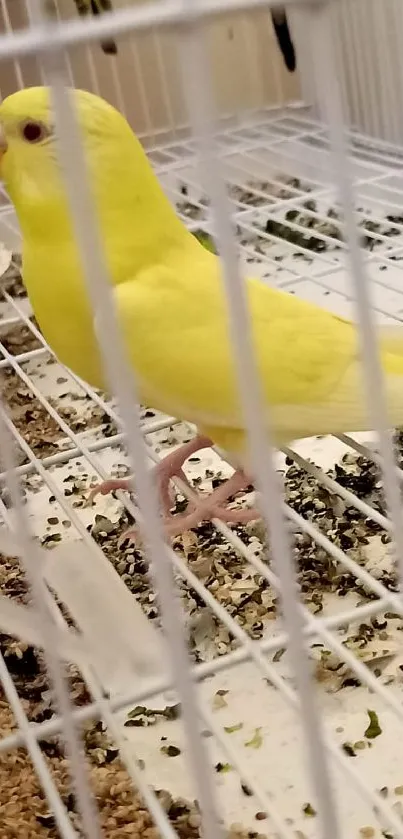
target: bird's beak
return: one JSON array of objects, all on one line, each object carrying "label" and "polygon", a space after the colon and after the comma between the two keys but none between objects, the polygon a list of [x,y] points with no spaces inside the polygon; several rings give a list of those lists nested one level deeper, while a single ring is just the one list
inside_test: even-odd
[{"label": "bird's beak", "polygon": [[6,152],[8,147],[6,139],[4,130],[0,122],[0,163],[2,157],[5,153]]}]

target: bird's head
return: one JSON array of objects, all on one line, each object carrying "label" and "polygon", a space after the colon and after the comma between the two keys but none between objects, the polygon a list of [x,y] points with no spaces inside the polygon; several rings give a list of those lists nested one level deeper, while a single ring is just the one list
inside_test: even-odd
[{"label": "bird's head", "polygon": [[[0,177],[3,181],[21,221],[41,209],[67,207],[59,163],[54,119],[49,89],[45,87],[33,87],[21,90],[7,97],[0,105]],[[129,167],[140,172],[138,187],[140,190],[145,154],[124,117],[106,101],[88,92],[80,90],[70,90],[82,138],[89,175],[95,192],[99,185],[121,182],[123,190]]]},{"label": "bird's head", "polygon": [[[182,248],[186,239],[192,258],[196,240],[184,227],[164,192],[147,158],[145,151],[124,117],[112,106],[100,97],[82,90],[71,89],[71,95],[82,140],[91,190],[105,248],[109,253],[109,263],[113,263],[112,254],[119,253],[120,273],[124,276],[125,253],[131,267],[153,257],[156,241],[162,250]],[[69,243],[73,234],[64,181],[60,167],[54,117],[49,89],[45,87],[32,87],[13,93],[0,104],[0,175],[16,211],[25,243]]]}]

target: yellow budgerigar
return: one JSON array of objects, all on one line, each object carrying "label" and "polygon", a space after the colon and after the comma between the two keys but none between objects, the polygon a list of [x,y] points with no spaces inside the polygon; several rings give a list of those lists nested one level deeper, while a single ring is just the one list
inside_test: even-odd
[{"label": "yellow budgerigar", "polygon": [[[156,467],[168,534],[175,534],[217,514],[225,521],[243,521],[258,517],[257,510],[229,510],[226,505],[229,496],[250,482],[246,475],[246,440],[231,344],[227,330],[227,314],[218,258],[201,245],[178,218],[154,174],[143,149],[123,116],[103,100],[84,91],[72,91],[82,134],[91,185],[115,301],[142,403],[196,424],[200,435],[165,459]],[[44,336],[62,363],[95,388],[104,388],[101,362],[94,331],[94,324],[57,159],[53,122],[48,90],[39,86],[12,94],[0,106],[1,153],[0,172],[17,212],[23,238],[23,277],[32,306]],[[355,325],[296,297],[274,289],[255,279],[246,279],[257,360],[277,445],[311,435],[369,429]],[[182,476],[182,465],[191,454],[212,441],[234,455],[241,466],[231,479],[182,515],[170,515],[169,481],[176,475]],[[381,329],[382,352],[390,425],[403,425],[403,328]],[[102,493],[117,487],[128,489],[124,480],[101,484]]]}]

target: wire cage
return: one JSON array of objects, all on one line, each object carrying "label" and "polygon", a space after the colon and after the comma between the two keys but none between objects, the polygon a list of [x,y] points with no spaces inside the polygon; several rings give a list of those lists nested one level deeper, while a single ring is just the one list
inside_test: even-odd
[{"label": "wire cage", "polygon": [[[402,274],[402,8],[398,0],[301,0],[285,6],[297,56],[297,72],[286,71],[272,28],[269,3],[258,0],[199,0],[187,5],[173,0],[128,5],[115,2],[113,12],[78,19],[73,1],[0,0],[1,98],[23,87],[50,84],[61,159],[106,370],[110,393],[96,390],[60,363],[43,335],[21,281],[21,237],[13,207],[3,190],[0,214],[1,300],[0,323],[1,376],[0,617],[0,839],[15,837],[201,837],[385,837],[403,839],[403,773],[398,728],[402,722],[401,582],[403,549],[401,494],[403,439],[399,431],[389,434],[378,340],[388,333],[398,347],[403,309]],[[261,499],[262,521],[232,525],[214,518],[165,543],[149,468],[194,436],[194,425],[136,402],[136,377],[127,365],[85,177],[85,163],[66,86],[88,89],[110,101],[128,118],[178,216],[206,248],[220,252],[253,477]],[[242,276],[251,276],[357,323],[369,420],[336,436],[308,436],[271,453],[272,437],[263,426]],[[190,486],[178,481],[178,511],[191,491],[206,495],[233,473],[232,455],[212,445],[188,459],[185,470]],[[101,496],[88,506],[88,492],[98,478],[126,475],[133,465],[136,495]],[[142,538],[129,545],[118,540],[132,517],[139,522]],[[100,42],[115,39],[118,52],[104,55]],[[252,501],[251,486],[234,508]]]}]

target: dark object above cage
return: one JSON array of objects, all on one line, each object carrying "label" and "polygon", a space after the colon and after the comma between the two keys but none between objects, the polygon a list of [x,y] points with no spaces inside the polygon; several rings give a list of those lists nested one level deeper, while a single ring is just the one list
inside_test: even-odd
[{"label": "dark object above cage", "polygon": [[272,21],[277,40],[284,59],[285,64],[289,72],[294,72],[296,68],[296,59],[294,45],[291,36],[286,13],[284,7],[276,7],[271,12]]},{"label": "dark object above cage", "polygon": [[[112,3],[108,0],[74,0],[79,16],[85,16],[91,14],[94,16],[98,16],[107,11],[111,11],[113,8]],[[111,39],[108,39],[101,41],[101,47],[104,53],[110,55],[116,55],[118,51],[117,46],[115,41]]]}]

